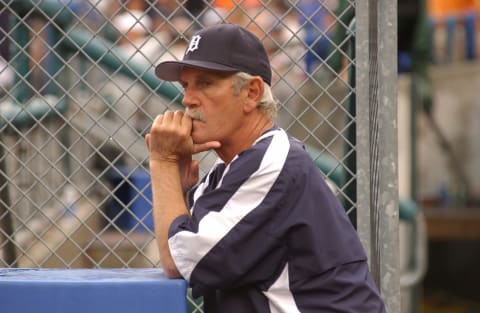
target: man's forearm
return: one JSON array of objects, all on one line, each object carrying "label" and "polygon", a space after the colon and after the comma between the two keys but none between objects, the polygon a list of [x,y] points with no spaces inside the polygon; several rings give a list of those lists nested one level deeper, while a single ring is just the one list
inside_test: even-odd
[{"label": "man's forearm", "polygon": [[180,275],[171,256],[168,244],[168,231],[171,224],[179,215],[189,215],[185,202],[180,179],[179,168],[178,162],[170,161],[156,161],[150,161],[150,168],[152,183],[153,205],[153,213],[156,237],[162,266],[167,276],[171,278],[180,277]]}]

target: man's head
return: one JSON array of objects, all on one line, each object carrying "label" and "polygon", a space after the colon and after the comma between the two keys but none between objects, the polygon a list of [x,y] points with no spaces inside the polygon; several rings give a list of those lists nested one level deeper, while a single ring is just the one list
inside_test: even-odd
[{"label": "man's head", "polygon": [[267,125],[272,123],[275,117],[276,109],[276,103],[271,93],[271,69],[266,52],[258,38],[241,27],[231,24],[221,24],[197,32],[192,38],[182,61],[169,61],[160,63],[156,68],[156,75],[164,80],[180,82],[184,89],[183,105],[187,108],[186,112],[193,120],[192,137],[195,143],[202,143],[213,140],[221,142],[223,147],[230,145],[242,145],[245,141],[244,134],[252,133],[252,129],[261,125]]},{"label": "man's head", "polygon": [[160,63],[155,70],[156,75],[160,78],[167,81],[179,81],[181,70],[185,67],[193,67],[201,69],[229,73],[244,72],[254,76],[259,76],[269,85],[271,85],[272,72],[267,54],[264,47],[259,39],[253,34],[247,30],[235,24],[220,24],[201,30],[196,33],[192,37],[186,50],[182,61],[168,61]]}]

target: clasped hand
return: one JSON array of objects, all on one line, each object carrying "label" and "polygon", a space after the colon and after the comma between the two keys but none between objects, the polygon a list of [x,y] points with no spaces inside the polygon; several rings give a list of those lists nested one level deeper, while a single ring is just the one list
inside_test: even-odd
[{"label": "clasped hand", "polygon": [[156,117],[152,125],[150,133],[146,135],[145,139],[150,158],[150,164],[159,162],[162,163],[166,162],[178,164],[182,183],[182,187],[184,191],[194,185],[198,180],[198,161],[192,159],[193,154],[220,147],[220,143],[215,141],[204,143],[194,143],[191,136],[192,128],[192,120],[188,115],[181,111],[172,112],[168,111],[163,114]]}]

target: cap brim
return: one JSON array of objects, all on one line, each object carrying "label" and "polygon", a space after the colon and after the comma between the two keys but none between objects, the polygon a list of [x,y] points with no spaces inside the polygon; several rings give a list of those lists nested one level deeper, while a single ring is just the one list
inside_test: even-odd
[{"label": "cap brim", "polygon": [[239,71],[238,69],[220,64],[211,62],[201,61],[190,60],[186,61],[166,61],[161,63],[156,66],[155,71],[156,76],[163,80],[168,81],[179,81],[181,71],[183,67],[192,67],[207,70],[217,71],[224,72],[229,72],[234,73]]}]

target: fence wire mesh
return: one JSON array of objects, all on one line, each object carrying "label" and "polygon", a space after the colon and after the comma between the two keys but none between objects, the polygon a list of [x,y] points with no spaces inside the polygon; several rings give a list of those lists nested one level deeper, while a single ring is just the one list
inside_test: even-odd
[{"label": "fence wire mesh", "polygon": [[[355,8],[352,0],[175,1],[170,0],[0,0],[0,148],[0,267],[154,267],[159,265],[152,227],[151,198],[146,147],[143,139],[156,115],[179,106],[182,94],[178,85],[161,81],[153,74],[153,66],[163,60],[181,58],[188,39],[195,30],[220,22],[231,22],[246,26],[262,40],[268,51],[273,67],[273,91],[280,105],[277,123],[291,134],[304,142],[319,168],[329,180],[354,223],[356,219],[355,171],[352,159],[356,148],[351,132],[355,125],[355,115],[349,103],[355,89],[348,75],[356,62],[347,51],[352,34],[348,27]],[[214,156],[207,153],[198,156],[202,174],[213,164]],[[202,307],[192,301],[192,310],[200,312]]]}]

